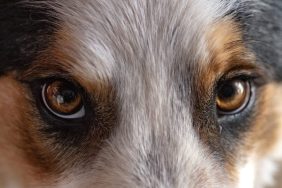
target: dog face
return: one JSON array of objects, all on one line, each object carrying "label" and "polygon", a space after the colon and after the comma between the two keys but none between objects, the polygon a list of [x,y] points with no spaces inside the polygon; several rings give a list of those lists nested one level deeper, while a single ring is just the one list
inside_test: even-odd
[{"label": "dog face", "polygon": [[280,113],[281,79],[281,27],[279,23],[281,2],[272,0],[270,4],[263,2],[216,1],[198,0],[163,1],[147,0],[117,1],[111,0],[57,1],[13,2],[4,0],[1,5],[1,19],[4,24],[0,42],[1,46],[0,108],[1,112],[0,123],[1,127],[0,136],[0,185],[15,187],[46,186],[55,187],[252,187],[258,187],[271,182],[272,161],[279,157],[279,138],[282,133]]}]

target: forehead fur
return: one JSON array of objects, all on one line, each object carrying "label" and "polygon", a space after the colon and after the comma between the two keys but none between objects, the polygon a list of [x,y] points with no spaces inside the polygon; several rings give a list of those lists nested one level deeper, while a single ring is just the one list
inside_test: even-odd
[{"label": "forehead fur", "polygon": [[[192,94],[192,83],[197,76],[198,70],[204,67],[208,67],[211,62],[218,63],[216,67],[224,73],[226,61],[245,50],[241,41],[241,34],[237,26],[226,16],[233,7],[233,1],[225,2],[218,0],[213,1],[203,0],[181,0],[177,1],[165,0],[161,1],[151,0],[146,1],[141,0],[127,1],[92,0],[78,1],[74,0],[64,1],[55,0],[46,4],[54,11],[49,13],[57,19],[57,26],[53,41],[44,55],[40,56],[30,72],[35,72],[47,77],[50,73],[54,75],[59,74],[61,70],[68,72],[85,88],[91,93],[103,90],[107,93],[102,87],[111,88],[117,93],[118,113],[118,123],[113,132],[91,166],[90,176],[95,178],[84,177],[77,184],[93,183],[98,187],[121,185],[132,187],[137,187],[144,184],[150,187],[170,186],[181,187],[187,186],[187,181],[190,187],[216,187],[226,180],[222,169],[212,153],[199,137],[193,124]],[[209,135],[215,135],[220,131],[216,128],[216,134],[210,130],[202,134],[209,140]],[[231,47],[229,53],[225,51],[227,43],[238,44]],[[207,80],[212,81],[216,78],[207,76],[202,79],[203,83]],[[210,76],[214,76],[219,70],[211,70]]]},{"label": "forehead fur", "polygon": [[[193,0],[170,1],[145,1],[141,0],[129,1],[121,1],[95,0],[79,1],[72,0],[68,1],[56,1],[49,4],[55,12],[55,16],[60,20],[60,26],[57,30],[54,42],[49,49],[49,57],[44,57],[49,70],[55,65],[67,69],[74,76],[92,83],[100,82],[103,86],[108,82],[115,87],[120,104],[119,124],[107,143],[97,157],[98,163],[93,164],[92,168],[101,170],[90,173],[94,179],[83,178],[85,184],[92,182],[99,188],[112,183],[126,186],[137,187],[142,183],[152,187],[176,185],[176,187],[184,187],[189,182],[190,187],[216,186],[225,181],[225,177],[206,148],[200,144],[192,125],[191,108],[183,102],[178,93],[180,83],[175,83],[188,77],[188,83],[195,73],[183,71],[198,64],[202,58],[209,55],[208,51],[207,34],[212,25],[224,18],[232,4],[225,4],[220,1]],[[187,99],[191,96],[189,87],[183,90]],[[200,174],[205,174],[202,179],[198,178]],[[47,60],[52,57],[53,61]],[[218,175],[214,178],[214,173]]]},{"label": "forehead fur", "polygon": [[[166,187],[228,187],[227,182],[235,182],[238,178],[234,153],[230,153],[232,159],[223,159],[225,154],[217,149],[223,145],[220,129],[215,118],[210,118],[207,114],[211,111],[211,106],[202,101],[210,101],[213,86],[217,78],[237,66],[245,70],[254,68],[254,57],[250,55],[243,41],[241,29],[230,15],[237,7],[239,1],[205,0],[133,0],[129,1],[107,0],[66,0],[34,1],[31,6],[47,7],[48,13],[55,21],[54,35],[46,50],[38,56],[37,61],[24,71],[24,78],[34,79],[64,76],[79,83],[87,92],[91,99],[97,103],[88,106],[100,107],[101,112],[110,103],[109,108],[113,108],[114,113],[102,114],[100,118],[112,126],[101,123],[104,128],[109,130],[99,143],[99,152],[93,149],[95,139],[99,139],[95,134],[89,133],[94,139],[87,142],[87,146],[79,148],[79,154],[72,160],[76,165],[65,165],[60,172],[64,180],[57,185],[63,187],[87,187],[91,185],[98,187]],[[32,131],[32,138],[38,138],[38,145],[29,148],[35,154],[39,153],[59,161],[70,162],[71,151],[66,156],[45,148],[43,139]],[[10,93],[13,93],[14,105],[23,97],[15,93],[21,87],[13,84],[15,80],[8,80],[11,85]],[[34,162],[48,169],[56,161],[50,160],[48,164],[42,159]],[[261,123],[252,131],[262,135]],[[256,134],[250,134],[250,143],[256,138]],[[114,116],[114,120],[108,121],[106,116]],[[8,104],[3,99],[2,109]],[[261,147],[267,147],[269,142],[264,142]],[[5,99],[8,95],[4,93],[1,97]],[[31,126],[39,126],[34,121]],[[96,122],[88,122],[94,127]],[[18,110],[19,117],[24,116]],[[25,107],[25,111],[31,108]],[[22,121],[18,120],[20,126]],[[4,143],[5,139],[0,139]],[[84,154],[90,150],[89,154]]]},{"label": "forehead fur", "polygon": [[51,8],[56,11],[55,16],[62,23],[57,36],[58,48],[63,54],[67,54],[74,61],[73,65],[77,71],[81,70],[85,75],[90,76],[93,70],[98,70],[95,75],[101,78],[112,76],[115,74],[112,70],[127,70],[122,68],[129,66],[140,68],[149,66],[152,67],[156,66],[161,67],[165,64],[166,67],[170,67],[180,61],[184,61],[188,64],[192,64],[197,62],[199,58],[207,55],[207,47],[205,35],[213,23],[217,22],[220,19],[231,9],[233,2],[225,3],[221,1],[210,1],[202,0],[194,1],[190,0],[172,1],[144,1],[140,0],[132,1],[75,1],[71,0],[66,2],[56,1],[50,3]]}]

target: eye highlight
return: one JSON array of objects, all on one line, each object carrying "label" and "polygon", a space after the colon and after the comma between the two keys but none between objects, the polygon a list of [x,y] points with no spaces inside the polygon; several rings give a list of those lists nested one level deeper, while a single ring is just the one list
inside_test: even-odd
[{"label": "eye highlight", "polygon": [[83,97],[75,85],[67,81],[57,80],[50,82],[44,84],[42,88],[41,94],[42,100],[46,108],[54,115],[61,118],[66,119],[74,119],[81,118],[85,116],[85,110],[83,102]]},{"label": "eye highlight", "polygon": [[238,79],[233,79],[225,81],[221,83],[217,91],[216,102],[218,113],[220,115],[230,115],[238,113],[244,109],[247,105],[251,97],[251,86],[250,81],[245,80],[237,78]]}]

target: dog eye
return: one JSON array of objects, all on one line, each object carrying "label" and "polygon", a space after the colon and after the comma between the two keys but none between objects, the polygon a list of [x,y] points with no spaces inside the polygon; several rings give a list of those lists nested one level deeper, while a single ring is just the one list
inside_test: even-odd
[{"label": "dog eye", "polygon": [[250,82],[245,80],[239,79],[230,79],[232,80],[223,81],[225,82],[221,83],[217,91],[216,102],[217,107],[219,116],[220,115],[230,115],[238,113],[244,109],[247,105],[250,99],[251,95],[251,86]]},{"label": "dog eye", "polygon": [[75,85],[67,81],[55,80],[56,81],[49,82],[44,84],[42,88],[41,95],[43,103],[45,106],[47,110],[48,110],[54,115],[61,118],[68,119],[74,119],[81,118],[85,116],[85,110],[83,102],[83,97]]}]

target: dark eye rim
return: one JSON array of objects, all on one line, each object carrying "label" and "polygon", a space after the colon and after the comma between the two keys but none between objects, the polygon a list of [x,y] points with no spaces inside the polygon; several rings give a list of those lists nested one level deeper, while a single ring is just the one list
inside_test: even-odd
[{"label": "dark eye rim", "polygon": [[215,103],[216,112],[219,119],[221,119],[225,117],[230,117],[239,115],[251,106],[253,105],[256,97],[256,84],[255,84],[257,77],[256,75],[246,74],[235,73],[228,76],[224,77],[219,80],[217,85],[215,89],[215,100],[217,96],[217,93],[224,83],[237,80],[240,81],[246,82],[249,88],[249,94],[247,94],[247,97],[243,104],[238,108],[232,111],[223,111],[219,109],[218,108],[216,102]]},{"label": "dark eye rim", "polygon": [[[78,106],[74,108],[73,112],[67,113],[57,111],[59,110],[53,109],[52,110],[51,104],[47,101],[47,97],[45,96],[47,93],[47,89],[53,82],[49,83],[45,83],[42,87],[41,92],[41,98],[46,108],[55,115],[62,118],[69,119],[75,119],[81,117],[79,116],[83,117],[85,114],[84,102],[82,98],[81,94],[76,88],[73,84],[66,82],[64,83],[67,85],[73,87],[75,87],[75,93],[79,94],[81,98],[81,101]],[[58,80],[54,81],[55,82]]]},{"label": "dark eye rim", "polygon": [[[93,121],[93,119],[95,115],[93,108],[95,106],[89,96],[90,96],[76,81],[70,78],[63,77],[49,77],[45,78],[42,78],[34,80],[30,82],[29,83],[31,89],[35,104],[36,108],[37,108],[42,120],[52,127],[61,127],[59,128],[68,127],[78,127],[81,125],[85,126],[84,127],[88,126],[89,122]],[[50,83],[55,81],[64,81],[73,84],[81,94],[82,98],[82,102],[84,105],[85,110],[85,114],[84,117],[72,119],[65,119],[57,116],[51,112],[46,108],[41,96],[42,96],[42,88],[45,83]]]}]

